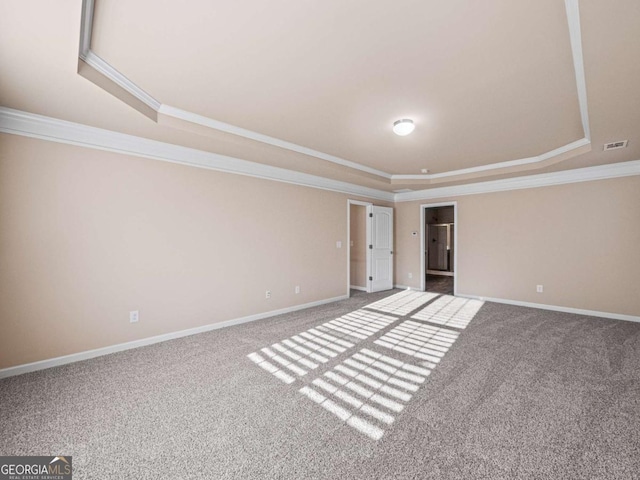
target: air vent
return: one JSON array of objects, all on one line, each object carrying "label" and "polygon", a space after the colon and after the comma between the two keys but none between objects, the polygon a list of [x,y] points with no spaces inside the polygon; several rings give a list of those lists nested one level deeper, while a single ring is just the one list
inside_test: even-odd
[{"label": "air vent", "polygon": [[604,146],[603,150],[605,151],[619,149],[627,147],[628,140],[623,140],[625,141],[620,141],[608,143],[604,144]]}]

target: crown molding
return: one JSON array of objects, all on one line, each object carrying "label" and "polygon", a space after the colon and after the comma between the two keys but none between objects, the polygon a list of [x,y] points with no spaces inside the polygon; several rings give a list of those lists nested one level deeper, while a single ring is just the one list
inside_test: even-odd
[{"label": "crown molding", "polygon": [[84,59],[90,49],[92,35],[94,7],[94,0],[83,0],[81,15],[80,36],[79,55],[80,59]]},{"label": "crown molding", "polygon": [[421,200],[428,200],[507,191],[551,186],[574,183],[607,179],[629,176],[640,175],[640,160],[602,165],[570,170],[540,174],[454,186],[434,188],[425,190],[395,194],[395,203]]},{"label": "crown molding", "polygon": [[112,81],[117,85],[155,111],[159,111],[162,105],[159,101],[154,98],[141,88],[134,83],[127,77],[118,71],[112,66],[96,54],[89,50],[81,59],[88,65],[101,74]]},{"label": "crown molding", "polygon": [[272,137],[216,120],[168,105],[163,104],[158,108],[158,113],[199,125],[274,146],[328,161],[337,164],[369,173],[387,179],[392,179],[391,174],[344,159],[286,141]]},{"label": "crown molding", "polygon": [[591,136],[590,131],[588,112],[586,83],[581,35],[581,27],[578,0],[565,0],[565,8],[567,13],[567,17],[574,67],[581,119],[585,138],[590,140]]},{"label": "crown molding", "polygon": [[456,170],[435,174],[411,175],[392,175],[392,181],[413,180],[430,180],[463,175],[478,173],[496,169],[508,168],[543,162],[547,160],[583,147],[591,144],[587,137],[576,141],[540,155],[533,157],[503,162]]},{"label": "crown molding", "polygon": [[427,200],[550,186],[636,175],[640,175],[640,160],[569,170],[454,186],[427,189],[402,193],[394,193],[263,164],[117,132],[12,109],[0,106],[0,132],[79,146],[229,173],[276,181],[390,202],[398,203],[419,200]]},{"label": "crown molding", "polygon": [[340,181],[222,155],[103,129],[3,107],[0,107],[0,132],[24,136],[135,156],[224,172],[248,176],[337,192],[391,202],[395,201],[393,193]]},{"label": "crown molding", "polygon": [[157,113],[191,123],[299,153],[377,176],[392,183],[400,183],[404,180],[417,180],[429,183],[445,178],[453,180],[460,176],[492,173],[493,174],[507,173],[501,170],[523,167],[528,169],[545,166],[544,162],[590,144],[590,134],[584,69],[578,0],[565,0],[565,5],[577,87],[580,114],[585,138],[537,156],[433,174],[415,175],[393,174],[370,167],[290,142],[249,130],[161,103],[96,54],[91,51],[91,39],[95,4],[95,0],[83,0],[82,8],[79,56],[82,61]]}]

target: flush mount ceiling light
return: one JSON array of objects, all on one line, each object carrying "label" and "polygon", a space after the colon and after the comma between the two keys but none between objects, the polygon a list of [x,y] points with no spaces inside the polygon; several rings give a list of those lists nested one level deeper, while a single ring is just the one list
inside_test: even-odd
[{"label": "flush mount ceiling light", "polygon": [[393,132],[400,136],[405,136],[409,134],[414,130],[415,126],[413,120],[409,119],[403,119],[393,122]]}]

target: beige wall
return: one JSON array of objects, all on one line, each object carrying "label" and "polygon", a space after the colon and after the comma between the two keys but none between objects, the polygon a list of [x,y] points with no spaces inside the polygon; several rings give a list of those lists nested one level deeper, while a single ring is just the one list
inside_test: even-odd
[{"label": "beige wall", "polygon": [[366,207],[352,204],[350,207],[350,238],[351,242],[350,259],[350,285],[366,288]]},{"label": "beige wall", "polygon": [[[27,363],[344,295],[347,283],[347,195],[9,135],[0,134],[0,368]],[[458,200],[458,293],[640,316],[640,298],[636,291],[640,281],[640,176],[619,179],[439,200]],[[396,283],[419,287],[421,238],[410,233],[420,230],[420,205],[425,202],[396,203]],[[128,312],[140,310],[140,323],[129,324]],[[544,284],[544,294],[535,293],[535,284]],[[272,299],[265,299],[265,290],[272,290]],[[294,293],[295,285],[302,287],[299,296]]]},{"label": "beige wall", "polygon": [[[396,283],[420,287],[420,237],[411,237],[411,232],[420,229],[420,204],[456,200],[458,204],[458,265],[456,270],[458,293],[630,315],[640,315],[640,297],[637,293],[640,277],[640,176],[531,189],[396,204]],[[536,284],[544,285],[544,293],[536,293]],[[408,278],[408,272],[413,273],[413,279]]]},{"label": "beige wall", "polygon": [[[36,361],[347,294],[347,196],[341,194],[49,142],[2,134],[0,138],[0,368]],[[140,323],[129,324],[130,310],[140,310]],[[272,299],[265,299],[265,290],[272,290]],[[294,294],[295,285],[301,286],[301,294]],[[342,241],[342,249],[335,248],[338,240]]]}]

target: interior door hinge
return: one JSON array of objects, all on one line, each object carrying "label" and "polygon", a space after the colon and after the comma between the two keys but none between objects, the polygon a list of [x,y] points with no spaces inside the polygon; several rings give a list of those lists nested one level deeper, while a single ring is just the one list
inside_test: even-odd
[{"label": "interior door hinge", "polygon": [[372,218],[373,217],[373,213],[369,213],[369,217]]},{"label": "interior door hinge", "polygon": [[373,279],[372,275],[371,277],[370,275],[369,280],[372,281]]},{"label": "interior door hinge", "polygon": [[373,249],[373,245],[371,243],[369,246],[369,249]]}]

